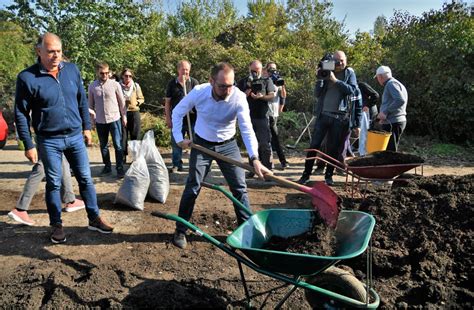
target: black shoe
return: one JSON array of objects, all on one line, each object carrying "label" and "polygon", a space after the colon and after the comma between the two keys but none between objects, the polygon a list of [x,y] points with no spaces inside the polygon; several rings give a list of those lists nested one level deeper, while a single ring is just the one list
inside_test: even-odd
[{"label": "black shoe", "polygon": [[178,170],[178,168],[174,166],[170,168],[168,168],[168,172],[171,174],[172,173],[176,173]]},{"label": "black shoe", "polygon": [[325,183],[329,186],[333,186],[334,184],[334,182],[332,176],[328,176],[330,177],[325,177]]},{"label": "black shoe", "polygon": [[124,177],[125,173],[123,168],[119,168],[118,170],[117,168],[117,178],[121,179],[122,178]]},{"label": "black shoe", "polygon": [[65,243],[66,241],[66,236],[64,232],[62,224],[55,224],[53,225],[52,226],[52,232],[50,238],[52,242],[56,244]]},{"label": "black shoe", "polygon": [[172,241],[173,245],[181,249],[185,249],[187,245],[187,241],[186,238],[185,233],[177,231],[175,231]]},{"label": "black shoe", "polygon": [[282,170],[286,170],[284,169],[289,168],[291,167],[289,163],[288,162],[285,162],[281,163],[281,166]]},{"label": "black shoe", "polygon": [[112,171],[111,167],[109,166],[105,166],[101,172],[101,175],[107,175],[111,173]]},{"label": "black shoe", "polygon": [[297,182],[298,183],[303,185],[307,183],[309,181],[310,177],[310,175],[303,173],[303,174]]},{"label": "black shoe", "polygon": [[181,166],[182,167],[178,167],[177,170],[179,172],[183,172],[184,170],[185,169]]}]

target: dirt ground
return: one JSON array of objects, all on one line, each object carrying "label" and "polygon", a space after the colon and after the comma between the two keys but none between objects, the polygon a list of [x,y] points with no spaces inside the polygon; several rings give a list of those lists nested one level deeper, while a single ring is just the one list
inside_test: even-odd
[{"label": "dirt ground", "polygon": [[[186,171],[170,175],[171,188],[166,204],[146,200],[144,212],[112,204],[120,183],[114,176],[98,177],[102,167],[98,148],[89,149],[92,170],[102,214],[116,227],[112,235],[103,235],[87,230],[86,211],[62,214],[68,243],[54,246],[49,240],[48,216],[45,207],[43,187],[34,200],[30,213],[37,225],[30,227],[15,224],[6,215],[14,207],[31,168],[21,152],[11,140],[0,153],[0,267],[0,308],[87,308],[92,307],[111,308],[228,308],[245,306],[245,297],[236,260],[197,235],[190,235],[187,250],[180,250],[169,244],[174,228],[174,222],[151,216],[152,210],[176,214],[186,175]],[[345,209],[357,209],[373,214],[377,222],[372,238],[374,251],[373,267],[376,291],[380,294],[382,308],[472,308],[474,300],[472,288],[473,228],[473,202],[474,162],[432,162],[428,161],[423,167],[424,177],[392,191],[382,186],[370,185],[365,200],[344,190],[345,176],[335,176],[336,190],[343,197]],[[237,227],[231,202],[219,192],[204,188],[197,202],[191,222],[222,242]],[[311,203],[305,194],[278,186],[274,183],[253,179],[248,182],[250,199],[254,211],[275,208],[305,208]],[[283,283],[244,267],[254,307],[273,308],[287,290]],[[303,169],[303,153],[293,152],[289,160],[291,167],[283,171],[276,169],[275,174],[297,180]],[[337,263],[352,269],[359,280],[365,281],[365,255],[357,258]],[[310,309],[303,290],[298,289],[282,308]],[[223,185],[224,181],[215,165],[208,181]],[[170,153],[166,150],[161,150],[166,162],[170,163]],[[323,176],[313,176],[311,180],[322,180]]]}]

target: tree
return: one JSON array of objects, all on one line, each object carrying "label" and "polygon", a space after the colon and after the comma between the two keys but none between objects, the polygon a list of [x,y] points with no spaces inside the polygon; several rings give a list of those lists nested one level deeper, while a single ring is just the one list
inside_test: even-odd
[{"label": "tree", "polygon": [[73,61],[79,64],[83,77],[87,83],[94,79],[94,64],[100,60],[109,62],[112,69],[118,69],[125,65],[134,66],[141,62],[141,46],[140,41],[147,18],[142,12],[150,5],[146,3],[139,4],[131,1],[99,1],[77,0],[51,1],[37,1],[33,2],[16,0],[14,4],[6,8],[15,14],[14,20],[22,26],[26,33],[32,36],[47,31],[60,34],[63,44],[64,54]]},{"label": "tree", "polygon": [[12,98],[15,90],[15,82],[17,74],[25,68],[33,63],[35,58],[34,55],[33,45],[28,42],[26,35],[20,26],[12,22],[4,21],[0,21],[0,95],[0,106],[7,106],[11,107],[13,102]]},{"label": "tree", "polygon": [[374,23],[373,34],[376,37],[382,38],[385,35],[387,27],[388,27],[388,22],[384,15],[382,15],[377,17]]},{"label": "tree", "polygon": [[169,14],[167,20],[167,25],[172,35],[176,37],[183,36],[197,37],[209,39],[215,38],[222,30],[234,24],[237,19],[237,11],[231,0],[225,0],[221,1],[215,0],[191,0],[186,2],[182,1],[179,5],[176,14]]},{"label": "tree", "polygon": [[387,52],[384,58],[384,63],[392,67],[395,75],[407,87],[409,96],[408,113],[409,121],[408,128],[412,133],[434,135],[444,140],[459,142],[472,142],[473,136],[471,132],[474,125],[474,108],[472,104],[474,89],[472,77],[474,73],[474,21],[463,5],[455,4],[445,4],[441,10],[427,12],[418,18],[397,12],[391,20],[385,36],[382,43]]}]

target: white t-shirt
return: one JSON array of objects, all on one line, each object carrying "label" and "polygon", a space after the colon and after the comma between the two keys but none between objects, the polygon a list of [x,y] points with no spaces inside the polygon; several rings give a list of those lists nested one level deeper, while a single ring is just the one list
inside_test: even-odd
[{"label": "white t-shirt", "polygon": [[268,112],[270,117],[277,117],[279,116],[280,102],[280,98],[281,86],[275,86],[275,96],[272,100],[268,101],[269,107],[269,112]]}]

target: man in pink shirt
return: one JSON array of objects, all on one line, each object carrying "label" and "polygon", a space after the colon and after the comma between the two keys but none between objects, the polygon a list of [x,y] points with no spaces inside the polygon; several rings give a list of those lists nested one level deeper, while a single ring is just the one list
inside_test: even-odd
[{"label": "man in pink shirt", "polygon": [[103,162],[105,166],[100,174],[105,175],[112,173],[110,155],[108,147],[108,141],[109,133],[111,133],[113,143],[115,151],[117,177],[121,179],[124,175],[123,161],[124,153],[121,142],[122,138],[122,123],[125,128],[127,124],[126,109],[125,102],[120,84],[114,80],[109,79],[109,65],[106,63],[99,63],[96,67],[96,72],[98,79],[90,84],[88,90],[88,96],[89,106],[92,116],[95,120]]}]

